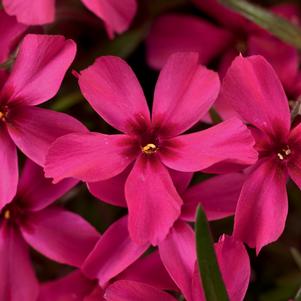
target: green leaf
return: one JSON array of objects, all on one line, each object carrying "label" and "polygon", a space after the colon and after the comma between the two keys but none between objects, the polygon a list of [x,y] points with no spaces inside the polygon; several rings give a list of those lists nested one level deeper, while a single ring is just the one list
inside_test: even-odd
[{"label": "green leaf", "polygon": [[209,110],[209,114],[214,124],[217,124],[223,121],[221,117],[218,113],[214,108],[212,108]]},{"label": "green leaf", "polygon": [[198,261],[199,270],[201,275],[201,279],[207,301],[229,301],[229,299],[222,278],[217,261],[213,241],[206,216],[204,212],[200,206],[198,207],[197,213],[195,230],[196,238],[197,257]]},{"label": "green leaf", "polygon": [[242,15],[251,21],[255,23],[283,41],[301,50],[301,29],[297,26],[285,19],[271,12],[264,9],[259,6],[252,4],[244,0],[219,0],[220,3],[224,5]]},{"label": "green leaf", "polygon": [[130,30],[110,41],[103,45],[103,46],[96,56],[107,55],[114,55],[119,56],[123,58],[127,58],[138,46],[142,42],[146,36],[150,25],[147,21],[146,23],[136,28]]},{"label": "green leaf", "polygon": [[13,52],[4,63],[0,64],[0,69],[3,69],[8,70],[12,68],[12,66],[14,63],[16,59],[17,53],[18,51],[17,50]]},{"label": "green leaf", "polygon": [[52,109],[56,111],[66,111],[75,105],[84,100],[84,99],[80,92],[73,92],[72,94],[66,95],[62,97],[58,98],[52,103],[51,108]]}]

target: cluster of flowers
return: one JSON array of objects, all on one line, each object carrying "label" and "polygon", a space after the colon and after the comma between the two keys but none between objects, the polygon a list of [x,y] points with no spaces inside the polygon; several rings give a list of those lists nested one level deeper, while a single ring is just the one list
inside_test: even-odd
[{"label": "cluster of flowers", "polygon": [[[8,30],[0,32],[0,63],[5,63],[17,45],[17,55],[10,71],[0,69],[0,160],[2,164],[0,182],[0,301],[109,301],[176,300],[181,294],[188,301],[205,300],[196,260],[194,232],[189,223],[194,221],[197,205],[203,206],[209,221],[235,215],[233,236],[223,235],[215,245],[219,266],[231,301],[242,301],[250,281],[250,262],[244,243],[258,252],[266,245],[277,240],[283,231],[288,210],[286,184],[288,176],[301,188],[301,124],[291,122],[291,115],[287,96],[296,100],[301,92],[298,54],[295,49],[281,42],[253,24],[221,7],[214,1],[195,0],[196,4],[213,17],[224,15],[220,27],[196,17],[171,14],[162,16],[152,25],[147,41],[148,63],[161,71],[155,89],[151,114],[143,92],[134,72],[124,60],[111,56],[99,57],[92,65],[78,73],[73,71],[82,94],[96,113],[120,133],[111,135],[89,131],[81,122],[66,114],[36,106],[56,96],[64,77],[76,54],[76,43],[61,36],[54,36],[43,34],[27,34],[30,25],[53,22],[55,8],[54,1],[3,0],[3,8],[0,12],[0,27]],[[128,214],[115,222],[101,235],[82,217],[53,203],[81,181],[85,182],[91,194],[102,201],[128,209]],[[122,32],[127,29],[136,11],[136,1],[82,0],[83,4],[104,21],[109,35]],[[76,268],[71,274],[52,282],[39,284],[29,256],[29,246],[51,259]],[[224,121],[199,132],[195,126],[199,121],[212,122],[208,113],[213,105]],[[273,8],[275,12],[283,15],[294,22],[298,22],[298,12],[291,6]],[[193,174],[199,171],[218,175],[194,185],[190,184]],[[204,67],[219,55],[221,59],[218,73]],[[247,38],[246,56],[236,54],[242,35]],[[27,157],[20,178],[17,148]],[[179,30],[174,30],[174,24],[178,24]]]}]

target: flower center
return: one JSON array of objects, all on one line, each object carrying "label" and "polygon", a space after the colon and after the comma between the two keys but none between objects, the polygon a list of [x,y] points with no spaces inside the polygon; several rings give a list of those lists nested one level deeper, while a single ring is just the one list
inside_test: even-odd
[{"label": "flower center", "polygon": [[158,148],[155,144],[151,143],[150,143],[142,147],[141,148],[142,152],[145,154],[149,155],[155,153],[158,149]]},{"label": "flower center", "polygon": [[288,158],[291,154],[291,150],[287,144],[286,146],[285,146],[278,151],[277,155],[279,159],[280,160],[282,161]]},{"label": "flower center", "polygon": [[9,222],[13,222],[13,223],[17,221],[20,216],[20,211],[19,209],[14,202],[8,204],[1,210],[0,215],[0,222],[1,220],[1,219],[6,221]]},{"label": "flower center", "polygon": [[247,49],[247,45],[246,41],[242,40],[238,40],[236,43],[236,50],[241,53],[245,53]]},{"label": "flower center", "polygon": [[7,220],[9,220],[11,217],[11,211],[9,209],[5,209],[7,210],[4,210],[3,217]]},{"label": "flower center", "polygon": [[5,122],[7,118],[8,110],[7,106],[3,107],[1,107],[0,110],[0,121]]}]

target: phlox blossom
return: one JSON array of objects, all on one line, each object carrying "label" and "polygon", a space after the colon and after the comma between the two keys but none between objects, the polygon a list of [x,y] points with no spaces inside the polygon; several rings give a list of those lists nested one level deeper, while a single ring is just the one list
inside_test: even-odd
[{"label": "phlox blossom", "polygon": [[248,170],[247,178],[242,188],[235,215],[234,236],[245,242],[251,247],[255,247],[258,253],[263,246],[278,239],[284,229],[288,208],[286,185],[288,176],[301,188],[301,124],[291,126],[291,118],[288,100],[280,81],[272,67],[262,56],[253,56],[245,58],[239,55],[233,62],[224,79],[220,97],[223,102],[229,103],[249,126],[255,139],[259,157],[258,162]]},{"label": "phlox blossom", "polygon": [[[207,13],[211,17],[216,20],[219,26],[203,18],[186,14],[172,13],[165,14],[157,18],[152,25],[149,35],[146,40],[147,52],[147,60],[150,66],[157,69],[161,69],[171,53],[182,51],[198,51],[200,62],[207,65],[213,61],[218,61],[218,67],[219,75],[223,78],[228,68],[235,57],[240,53],[247,55],[262,55],[271,63],[279,77],[287,93],[291,99],[297,99],[301,92],[301,73],[299,69],[300,61],[300,57],[297,49],[279,40],[266,31],[262,29],[250,22],[242,16],[232,11],[221,4],[216,0],[194,0],[195,5],[203,12]],[[283,4],[272,7],[271,11],[286,18],[292,22],[297,24],[301,24],[301,18],[299,9],[296,5],[290,4]],[[218,113],[223,119],[227,119],[236,116],[235,111],[230,107],[219,99],[214,106]],[[202,119],[207,122],[211,122],[210,116],[206,116]]]},{"label": "phlox blossom", "polygon": [[52,204],[59,198],[72,188],[77,182],[70,179],[65,180],[56,185],[52,184],[50,180],[44,178],[43,169],[28,159],[25,164],[22,175],[19,182],[17,193],[13,200],[0,211],[0,300],[18,301],[22,300],[27,301],[36,301],[39,293],[39,285],[30,259],[29,250],[30,246],[47,257],[58,262],[78,267],[83,263],[89,253],[93,248],[99,237],[97,231],[80,216]]},{"label": "phlox blossom", "polygon": [[[183,222],[179,221],[175,225],[167,237],[159,247],[160,256],[163,263],[170,275],[177,285],[187,301],[204,301],[206,300],[201,283],[196,257],[195,235],[190,226]],[[242,301],[246,293],[249,284],[251,271],[249,257],[247,252],[242,242],[224,234],[215,245],[215,250],[220,270],[230,301]]]},{"label": "phlox blossom", "polygon": [[239,119],[232,119],[200,132],[180,135],[195,124],[210,108],[219,93],[220,82],[216,73],[207,69],[198,63],[198,55],[194,53],[178,53],[171,57],[161,72],[156,85],[151,118],[145,97],[137,79],[128,65],[118,57],[101,57],[92,65],[78,75],[79,83],[82,93],[99,115],[123,134],[109,135],[97,133],[83,133],[66,135],[56,140],[50,148],[46,161],[45,176],[54,178],[55,182],[71,177],[90,183],[113,179],[129,167],[130,171],[125,182],[125,195],[129,212],[129,231],[133,240],[140,243],[150,242],[155,245],[166,236],[169,230],[181,212],[182,200],[177,192],[168,169],[184,172],[191,172],[211,168],[217,171],[227,171],[233,167],[237,168],[254,163],[257,159],[257,154],[253,147],[253,139],[249,131]]},{"label": "phlox blossom", "polygon": [[162,290],[177,290],[176,286],[173,282],[162,264],[157,250],[145,256],[141,256],[146,250],[148,246],[142,246],[135,243],[130,239],[127,227],[127,217],[123,217],[115,222],[108,228],[100,239],[83,264],[80,272],[80,269],[60,279],[42,285],[40,297],[37,301],[59,301],[63,300],[82,301],[92,301],[96,300],[103,301],[138,301],[142,300],[149,301],[154,300],[175,301],[176,299]]},{"label": "phlox blossom", "polygon": [[18,181],[18,167],[17,146],[26,156],[39,165],[43,165],[48,148],[53,141],[60,136],[69,133],[81,131],[86,131],[85,127],[77,120],[66,114],[36,107],[36,105],[46,102],[56,94],[60,86],[66,72],[73,60],[76,52],[76,44],[71,40],[67,40],[62,36],[36,35],[30,34],[25,36],[19,48],[18,54],[14,63],[10,75],[5,72],[0,73],[0,158],[1,165],[0,188],[0,209],[12,199],[15,195]]}]

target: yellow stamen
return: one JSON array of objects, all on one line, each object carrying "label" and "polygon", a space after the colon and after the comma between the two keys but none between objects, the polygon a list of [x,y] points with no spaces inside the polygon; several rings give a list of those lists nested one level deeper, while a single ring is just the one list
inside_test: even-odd
[{"label": "yellow stamen", "polygon": [[4,121],[6,121],[7,113],[4,111],[5,112],[1,111],[0,112],[0,121],[6,122]]},{"label": "yellow stamen", "polygon": [[11,215],[10,210],[6,209],[8,210],[5,210],[4,214],[4,218],[8,220],[9,218],[10,220]]},{"label": "yellow stamen", "polygon": [[142,146],[142,151],[143,153],[148,155],[151,154],[155,153],[158,149],[156,145],[154,144],[150,143],[148,144],[143,147]]}]

